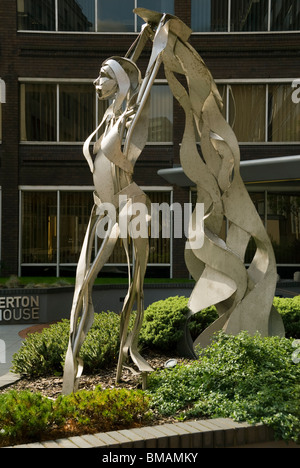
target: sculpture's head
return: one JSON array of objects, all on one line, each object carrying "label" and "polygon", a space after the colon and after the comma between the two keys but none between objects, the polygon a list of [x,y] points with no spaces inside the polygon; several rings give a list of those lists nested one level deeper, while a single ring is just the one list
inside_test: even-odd
[{"label": "sculpture's head", "polygon": [[135,63],[128,59],[121,57],[112,57],[102,63],[99,76],[94,82],[99,99],[103,100],[112,98],[116,95],[121,95],[123,99],[129,94],[131,96],[136,93],[139,88],[141,81],[141,73]]}]

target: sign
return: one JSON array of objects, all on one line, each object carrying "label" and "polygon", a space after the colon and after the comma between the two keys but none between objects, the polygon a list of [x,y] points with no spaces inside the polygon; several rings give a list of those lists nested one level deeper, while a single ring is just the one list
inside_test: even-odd
[{"label": "sign", "polygon": [[40,306],[39,296],[7,296],[3,297],[0,297],[0,324],[7,322],[11,322],[26,321],[30,322],[39,320]]}]

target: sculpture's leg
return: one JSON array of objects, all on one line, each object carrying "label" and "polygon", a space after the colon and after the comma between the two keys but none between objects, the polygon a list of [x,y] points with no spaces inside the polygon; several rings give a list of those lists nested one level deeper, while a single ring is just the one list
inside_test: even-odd
[{"label": "sculpture's leg", "polygon": [[[143,291],[144,279],[146,271],[149,249],[149,242],[148,238],[137,237],[139,238],[133,240],[134,244],[135,257],[134,272],[132,282],[125,300],[121,316],[120,343],[120,349],[116,377],[116,382],[120,382],[122,371],[123,362],[130,356],[141,372],[150,372],[154,370],[151,367],[142,356],[138,353],[138,338],[144,315],[144,298]],[[128,335],[128,330],[130,322],[131,313],[135,302],[137,306],[137,312],[132,330]]]},{"label": "sculpture's leg", "polygon": [[[91,295],[94,282],[99,272],[111,255],[119,235],[119,227],[117,223],[113,224],[111,221],[107,231],[107,234],[95,259],[89,268],[85,268],[85,275],[80,277],[81,282],[78,280],[74,297],[72,312],[71,314],[73,326],[71,330],[68,349],[65,362],[63,392],[64,394],[68,394],[77,390],[78,382],[84,365],[79,357],[79,352],[83,342],[93,322],[94,312]],[[86,253],[94,238],[91,234],[94,234],[96,227],[93,219],[94,229],[87,231],[88,242],[84,243],[81,260],[85,258]],[[79,261],[80,266],[79,271],[83,274],[84,268]],[[81,317],[78,325],[78,320],[81,311]]]}]

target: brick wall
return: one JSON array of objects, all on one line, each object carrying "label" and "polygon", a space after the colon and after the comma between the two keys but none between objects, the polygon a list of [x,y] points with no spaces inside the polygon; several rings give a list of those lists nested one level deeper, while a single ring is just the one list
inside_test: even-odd
[{"label": "brick wall", "polygon": [[[80,146],[54,145],[19,145],[19,88],[18,77],[44,78],[96,78],[102,61],[112,55],[124,55],[135,38],[134,34],[107,35],[95,34],[17,33],[16,0],[1,0],[0,5],[1,28],[0,33],[0,77],[5,80],[7,88],[7,104],[3,104],[3,140],[0,146],[0,184],[2,188],[2,262],[7,274],[17,273],[19,222],[18,185],[92,185],[92,180]],[[299,41],[299,34],[274,34],[250,34],[241,35],[227,34],[209,35],[195,34],[191,36],[191,42],[206,62],[216,79],[243,78],[300,78]],[[174,145],[167,147],[147,146],[137,163],[135,179],[140,185],[166,185],[165,181],[157,175],[157,170],[180,163],[179,148],[184,126],[184,115],[177,102],[174,102]],[[300,147],[296,145],[274,145],[262,147],[257,145],[241,147],[241,159],[253,159],[257,157],[271,157],[295,154],[299,154]],[[182,276],[187,274],[183,259],[182,241],[174,243],[174,276]],[[190,0],[175,0],[175,14],[189,25],[191,17],[190,8]],[[150,47],[148,45],[139,62],[140,69],[144,72],[150,55]],[[174,200],[187,200],[188,190],[175,188]],[[159,77],[164,77],[162,68]]]}]

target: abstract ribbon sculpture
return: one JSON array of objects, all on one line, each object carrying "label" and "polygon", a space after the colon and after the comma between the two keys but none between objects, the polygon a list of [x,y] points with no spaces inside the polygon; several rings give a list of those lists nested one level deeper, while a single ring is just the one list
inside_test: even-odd
[{"label": "abstract ribbon sculpture", "polygon": [[[195,314],[208,306],[215,305],[220,317],[192,343],[186,325],[185,353],[195,357],[195,346],[207,347],[215,332],[222,329],[228,334],[236,334],[243,330],[264,335],[284,335],[282,319],[272,305],[276,283],[276,263],[270,240],[244,185],[239,172],[240,154],[237,139],[222,114],[222,101],[212,77],[201,58],[188,42],[192,30],[176,17],[139,8],[134,11],[146,21],[142,31],[125,57],[112,57],[102,64],[99,78],[94,82],[100,99],[114,99],[100,125],[86,141],[83,151],[93,175],[95,189],[94,204],[78,264],[70,324],[70,334],[64,372],[63,393],[67,394],[77,390],[83,364],[79,356],[81,346],[93,322],[92,288],[97,275],[111,255],[120,235],[120,225],[128,227],[133,215],[130,206],[137,202],[145,204],[150,202],[133,180],[134,166],[146,143],[148,134],[149,99],[153,83],[162,64],[171,90],[185,112],[186,121],[180,156],[184,172],[197,186],[197,203],[204,203],[204,245],[200,248],[193,248],[192,236],[188,238],[185,253],[186,265],[196,284],[189,300],[188,320]],[[153,370],[138,351],[138,338],[143,318],[143,287],[149,248],[148,238],[133,238],[135,260],[133,275],[131,279],[127,236],[121,236],[127,257],[129,285],[121,314],[120,347],[116,381],[120,380],[124,361],[130,356],[143,376]],[[91,258],[95,235],[107,213],[104,206],[109,203],[116,207],[117,217],[107,219],[107,229],[100,250],[92,262]],[[136,63],[150,37],[153,43],[151,56],[143,81]],[[244,264],[245,253],[251,237],[256,243],[256,252],[248,270]],[[94,146],[94,159],[90,153],[90,143],[103,126],[103,132]],[[190,221],[190,235],[195,236],[197,218],[194,211]],[[129,331],[130,316],[135,302],[137,307],[133,328]],[[221,240],[220,233],[225,218],[228,224],[226,240]],[[185,77],[185,85],[176,76]],[[199,139],[201,148],[201,155],[196,144]]]}]

